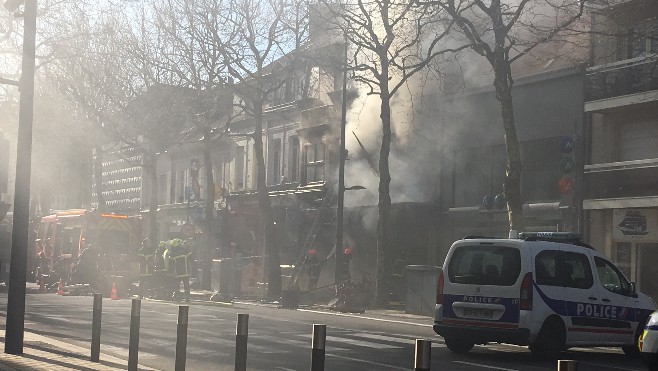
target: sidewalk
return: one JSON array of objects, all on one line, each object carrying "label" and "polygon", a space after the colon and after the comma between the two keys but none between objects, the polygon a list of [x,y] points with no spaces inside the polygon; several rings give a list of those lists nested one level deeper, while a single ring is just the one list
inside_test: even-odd
[{"label": "sidewalk", "polygon": [[[103,371],[126,370],[128,361],[104,354],[100,355],[100,363],[90,362],[90,350],[54,339],[29,332],[24,332],[24,339],[23,355],[12,355],[4,353],[4,348],[0,354],[0,370],[7,371],[30,371],[34,370],[43,371],[72,370],[96,370]],[[0,329],[0,335],[4,345],[5,339],[5,331]],[[139,370],[154,370],[140,366]]]}]

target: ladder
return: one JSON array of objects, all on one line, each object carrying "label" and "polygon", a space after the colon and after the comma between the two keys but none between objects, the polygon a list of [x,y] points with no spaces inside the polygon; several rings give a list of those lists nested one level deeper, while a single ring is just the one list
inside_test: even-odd
[{"label": "ladder", "polygon": [[320,230],[322,224],[320,221],[322,217],[323,211],[327,209],[331,206],[336,195],[336,192],[332,190],[327,192],[319,208],[317,209],[317,213],[307,235],[295,265],[295,269],[289,282],[288,286],[295,286],[301,273],[306,255],[309,249],[315,242],[317,235]]}]

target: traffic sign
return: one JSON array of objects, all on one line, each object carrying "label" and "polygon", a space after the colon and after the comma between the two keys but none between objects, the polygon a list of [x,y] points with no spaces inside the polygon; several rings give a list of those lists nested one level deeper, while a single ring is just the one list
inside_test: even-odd
[{"label": "traffic sign", "polygon": [[563,176],[558,182],[558,189],[561,194],[566,195],[571,194],[573,191],[573,180],[572,178],[567,176]]}]

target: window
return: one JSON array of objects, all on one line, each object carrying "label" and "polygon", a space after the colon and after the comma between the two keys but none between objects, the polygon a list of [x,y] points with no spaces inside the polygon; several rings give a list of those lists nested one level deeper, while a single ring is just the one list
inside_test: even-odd
[{"label": "window", "polygon": [[300,151],[299,142],[299,138],[296,136],[290,138],[289,143],[289,161],[288,159],[289,177],[290,181],[295,182],[299,180],[299,149]]},{"label": "window", "polygon": [[621,49],[624,55],[621,55],[622,59],[639,57],[648,53],[654,53],[658,52],[658,23],[656,19],[649,19],[629,26],[626,30],[622,43],[625,47]]},{"label": "window", "polygon": [[270,158],[269,162],[270,168],[270,174],[271,178],[269,183],[272,185],[280,184],[281,180],[281,174],[280,170],[281,166],[281,139],[273,139],[270,149]]},{"label": "window", "polygon": [[317,143],[315,144],[308,145],[305,147],[306,157],[305,163],[306,165],[306,183],[317,182],[324,181],[324,143]]},{"label": "window", "polygon": [[238,146],[236,150],[235,161],[235,173],[234,190],[244,189],[244,178],[245,164],[246,154],[244,146]]},{"label": "window", "polygon": [[599,279],[600,282],[605,289],[611,292],[622,295],[630,295],[630,284],[619,270],[611,263],[599,257],[595,257],[596,268]]},{"label": "window", "polygon": [[520,253],[518,249],[510,247],[474,246],[462,246],[455,250],[451,258],[448,269],[448,275],[451,282],[464,284],[485,285],[511,286],[516,282],[519,276],[521,268],[521,264]]},{"label": "window", "polygon": [[593,278],[590,264],[586,255],[577,253],[554,250],[546,250],[539,253],[535,259],[535,269],[536,281],[538,285],[557,286],[585,289],[592,287],[593,283]]}]

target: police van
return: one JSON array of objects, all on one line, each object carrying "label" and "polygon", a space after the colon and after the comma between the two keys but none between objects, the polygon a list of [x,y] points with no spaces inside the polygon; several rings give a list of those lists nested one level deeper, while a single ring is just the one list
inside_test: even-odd
[{"label": "police van", "polygon": [[570,347],[597,346],[621,346],[627,354],[637,354],[637,342],[647,319],[656,306],[656,301],[636,290],[635,283],[631,282],[602,254],[580,240],[580,236],[572,233],[539,232],[519,234],[518,238],[502,239],[479,237],[467,237],[454,243],[447,254],[438,282],[435,311],[434,331],[443,337],[447,348],[456,353],[467,353],[475,344],[504,343],[528,346],[534,357],[545,359],[558,357],[559,352]]}]

